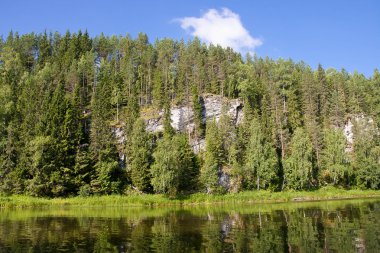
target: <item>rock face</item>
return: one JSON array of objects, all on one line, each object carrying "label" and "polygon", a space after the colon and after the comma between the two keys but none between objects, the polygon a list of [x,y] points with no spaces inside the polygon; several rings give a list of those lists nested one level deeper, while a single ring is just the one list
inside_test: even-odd
[{"label": "rock face", "polygon": [[[228,99],[218,95],[206,94],[201,97],[200,100],[202,108],[202,119],[204,123],[209,120],[215,119],[218,122],[223,114],[227,114],[230,117],[232,124],[237,125],[242,122],[243,116],[243,102],[239,99]],[[195,130],[194,113],[192,103],[171,106],[171,124],[174,129],[179,132],[189,133],[192,137]],[[153,133],[162,132],[164,129],[163,122],[164,110],[158,111],[150,108],[140,114],[145,121],[147,131]],[[113,133],[118,143],[119,149],[119,156],[121,164],[125,164],[125,159],[126,159],[124,150],[125,142],[125,135],[128,134],[123,131],[123,124],[113,128]],[[219,183],[224,189],[229,190],[231,187],[231,179],[229,173],[222,169],[219,174]],[[196,155],[205,149],[205,139],[196,139],[190,138],[190,143]]]},{"label": "rock face", "polygon": [[[218,121],[223,113],[227,113],[235,125],[241,123],[243,116],[243,102],[239,99],[228,99],[218,95],[206,94],[201,97],[202,113],[202,118],[203,122],[214,119]],[[171,125],[177,132],[193,133],[195,129],[194,117],[194,113],[192,104],[184,105],[171,106]],[[163,117],[164,113],[162,109],[161,111],[142,112],[142,116],[145,120],[147,131],[153,133],[161,132],[164,130],[163,123]],[[119,151],[120,160],[125,160],[125,156],[123,153],[123,149],[125,142],[125,135],[128,134],[123,132],[123,123],[119,126],[114,126],[112,130],[120,148]],[[190,144],[196,154],[205,149],[205,139],[191,139]]]},{"label": "rock face", "polygon": [[[203,122],[213,119],[218,121],[223,113],[226,113],[230,117],[232,122],[236,125],[240,123],[243,118],[243,114],[242,110],[243,106],[243,102],[239,99],[227,99],[222,97],[222,96],[210,94],[205,94],[201,99]],[[187,105],[183,105],[173,106],[171,109],[171,125],[176,131],[189,133],[193,133],[195,129],[194,114],[192,103]],[[142,115],[146,122],[146,128],[148,132],[159,132],[163,131],[163,111],[161,110],[154,115],[150,115],[150,117],[146,117],[146,115]],[[198,153],[205,148],[205,141],[202,139],[198,140],[191,140],[190,143],[192,146],[195,153]]]},{"label": "rock face", "polygon": [[353,150],[353,146],[355,137],[354,132],[354,126],[357,125],[361,132],[362,131],[369,131],[375,127],[375,125],[373,119],[362,114],[358,115],[356,115],[349,118],[347,120],[346,124],[344,125],[343,132],[347,140],[346,152],[350,154]]},{"label": "rock face", "polygon": [[212,95],[208,95],[203,97],[204,112],[204,116],[203,120],[206,121],[206,120],[215,118],[217,122],[222,115],[223,109],[226,112],[234,123],[234,124],[238,124],[242,121],[243,115],[242,109],[244,105],[240,99],[235,99],[229,100],[221,97],[221,96]]},{"label": "rock face", "polygon": [[[227,99],[217,95],[208,94],[201,97],[201,99],[203,122],[215,118],[217,122],[223,113],[221,112],[226,112],[230,117],[234,124],[239,124],[243,117],[242,109],[244,105],[240,99]],[[185,105],[173,106],[171,109],[171,124],[173,128],[177,131],[186,132],[193,132],[195,127],[194,120],[194,112],[190,103],[189,105]],[[158,132],[163,131],[163,111],[159,111],[157,115],[146,119],[147,131],[152,132]]]},{"label": "rock face", "polygon": [[117,142],[117,145],[119,157],[119,161],[121,165],[124,165],[125,159],[126,158],[124,150],[125,139],[125,135],[123,129],[123,125],[119,125],[121,126],[113,126],[112,129],[112,133],[115,138]]}]

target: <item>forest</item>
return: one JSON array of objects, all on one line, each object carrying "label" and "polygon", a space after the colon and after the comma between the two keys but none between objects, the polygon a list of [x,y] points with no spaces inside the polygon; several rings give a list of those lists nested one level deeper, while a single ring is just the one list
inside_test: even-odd
[{"label": "forest", "polygon": [[[305,63],[291,60],[263,58],[248,54],[243,56],[229,48],[203,43],[197,38],[188,41],[165,38],[149,42],[147,35],[140,32],[136,38],[129,36],[106,36],[102,34],[92,38],[86,31],[68,32],[64,34],[47,32],[22,34],[11,32],[0,41],[0,194],[17,194],[48,197],[84,196],[109,194],[158,193],[173,196],[198,192],[211,194],[266,189],[273,191],[298,190],[312,190],[327,186],[343,188],[380,189],[380,73],[376,68],[369,78],[357,72],[349,73],[345,70],[324,69],[320,64],[315,70]],[[232,124],[226,113],[217,120],[203,121],[201,101],[204,94],[215,94],[228,99],[242,99],[244,118],[239,125]],[[195,130],[190,133],[176,131],[171,124],[170,111],[173,105],[190,105],[194,111]],[[163,110],[164,131],[154,133],[148,132],[141,111]],[[194,139],[205,139],[205,150],[194,153],[189,141]],[[353,142],[350,146],[343,130],[349,119],[353,122]],[[123,147],[118,143],[113,130],[116,126],[121,126],[126,138]],[[223,173],[228,174],[230,185],[227,189],[219,182]],[[120,159],[120,153],[125,154],[125,159]]]}]

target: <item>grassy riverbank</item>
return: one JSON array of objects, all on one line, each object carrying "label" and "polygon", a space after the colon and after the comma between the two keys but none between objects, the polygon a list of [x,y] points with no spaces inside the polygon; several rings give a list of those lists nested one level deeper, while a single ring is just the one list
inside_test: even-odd
[{"label": "grassy riverbank", "polygon": [[219,203],[234,203],[238,204],[251,203],[275,203],[324,200],[343,199],[366,198],[380,198],[380,191],[368,190],[346,190],[333,188],[329,187],[320,189],[315,191],[304,191],[300,192],[290,191],[281,192],[259,191],[247,191],[234,194],[216,195],[209,195],[200,193],[184,196],[180,196],[176,198],[169,198],[163,195],[144,194],[134,195],[121,195],[99,196],[84,197],[56,198],[50,199],[25,196],[4,196],[0,197],[0,208],[26,207],[61,206],[106,206],[113,207],[117,206],[121,207],[136,206],[155,206],[188,205],[207,205]]}]

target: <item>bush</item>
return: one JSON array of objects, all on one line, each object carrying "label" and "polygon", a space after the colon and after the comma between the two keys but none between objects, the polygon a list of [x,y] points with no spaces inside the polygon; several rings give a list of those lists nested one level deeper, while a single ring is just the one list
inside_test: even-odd
[{"label": "bush", "polygon": [[91,186],[87,184],[82,186],[81,186],[78,192],[78,195],[81,197],[87,197],[91,195],[92,193]]}]

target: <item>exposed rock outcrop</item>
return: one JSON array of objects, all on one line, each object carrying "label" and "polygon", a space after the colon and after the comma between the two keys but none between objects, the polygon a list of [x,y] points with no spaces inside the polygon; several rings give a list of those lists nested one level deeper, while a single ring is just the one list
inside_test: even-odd
[{"label": "exposed rock outcrop", "polygon": [[[202,110],[202,120],[204,123],[209,120],[215,119],[218,122],[223,114],[227,114],[230,118],[232,123],[236,125],[242,122],[243,116],[243,102],[239,99],[228,99],[218,95],[206,94],[201,97],[200,99]],[[192,137],[195,130],[195,122],[193,106],[191,102],[177,105],[171,107],[171,124],[174,129],[179,132],[189,133]],[[145,108],[141,114],[146,123],[146,131],[153,133],[162,132],[164,129],[164,110],[159,111],[154,108]],[[123,130],[123,124],[113,128],[113,133],[118,142],[119,150],[119,155],[121,163],[125,164],[125,156],[124,152],[125,138],[126,133]],[[219,174],[219,183],[224,189],[229,190],[231,187],[231,179],[229,173],[222,169]],[[189,142],[196,154],[204,150],[205,150],[205,140],[203,139],[191,138]]]},{"label": "exposed rock outcrop", "polygon": [[[225,113],[230,117],[233,124],[237,125],[243,120],[243,102],[239,99],[228,99],[218,95],[208,94],[201,97],[203,123],[214,118],[217,122],[223,113]],[[171,107],[171,125],[176,131],[189,133],[191,134],[195,131],[194,114],[193,107],[191,103],[187,104],[183,104],[174,106]],[[148,132],[159,132],[163,131],[163,110],[155,112],[141,113],[146,122],[146,128]],[[198,153],[205,148],[205,143],[204,139],[193,139],[189,141],[195,153]]]},{"label": "exposed rock outcrop", "polygon": [[362,114],[358,115],[357,115],[349,117],[346,122],[343,129],[343,132],[347,140],[346,152],[350,154],[353,150],[353,146],[355,138],[355,134],[354,127],[357,126],[360,130],[361,131],[369,131],[374,130],[375,126],[373,119]]},{"label": "exposed rock outcrop", "polygon": [[[206,94],[201,97],[202,117],[203,122],[214,119],[218,121],[223,113],[226,113],[230,117],[232,122],[236,125],[242,122],[243,116],[243,102],[239,99],[228,99],[218,95]],[[171,107],[171,124],[174,129],[179,132],[183,132],[192,134],[195,130],[194,114],[192,102],[176,105]],[[140,114],[146,123],[146,131],[153,133],[161,132],[164,130],[163,123],[163,118],[164,114],[163,110],[158,111],[153,108],[148,108]],[[123,122],[121,125],[113,127],[113,133],[118,143],[119,149],[119,154],[121,159],[124,160],[123,148],[125,143],[125,135],[128,134],[123,132]],[[191,139],[190,144],[193,148],[194,152],[198,153],[205,149],[205,139]]]},{"label": "exposed rock outcrop", "polygon": [[[235,124],[239,124],[243,117],[243,111],[242,113],[243,104],[240,99],[227,99],[218,95],[208,94],[201,97],[202,113],[204,123],[205,122],[210,119],[214,119],[219,120],[223,112],[227,113],[233,122]],[[194,113],[191,102],[188,104],[179,105],[171,107],[171,125],[176,131],[193,132],[195,128],[194,119]],[[162,110],[153,115],[142,115],[143,118],[145,118],[147,126],[147,131],[152,132],[158,132],[163,131],[163,112]]]}]

